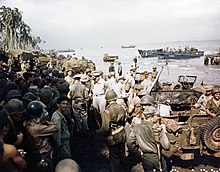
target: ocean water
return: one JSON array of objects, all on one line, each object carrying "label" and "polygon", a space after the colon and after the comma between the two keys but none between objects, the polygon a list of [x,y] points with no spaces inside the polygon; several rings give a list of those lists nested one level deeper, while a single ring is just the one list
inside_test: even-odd
[{"label": "ocean water", "polygon": [[[170,48],[177,48],[181,46],[183,50],[185,46],[194,47],[199,49],[205,51],[205,54],[211,54],[216,53],[220,47],[220,40],[215,40],[211,41],[187,41],[181,42],[183,41],[165,42],[157,43],[135,44],[137,48],[121,48],[122,45],[107,46],[103,46],[97,47],[99,46],[84,47],[76,48],[76,57],[80,58],[83,56],[86,58],[95,62],[97,70],[102,70],[106,75],[108,72],[108,68],[111,62],[104,62],[103,59],[104,54],[107,53],[110,55],[115,55],[120,56],[118,60],[114,62],[117,71],[117,63],[120,61],[122,64],[124,76],[128,73],[131,65],[134,65],[133,58],[139,55],[137,49],[156,49],[169,47]],[[197,80],[195,86],[199,86],[202,82],[205,84],[211,84],[220,85],[220,65],[214,65],[204,66],[203,61],[203,57],[190,59],[180,60],[169,60],[167,66],[165,60],[160,60],[156,57],[148,58],[144,58],[138,57],[138,67],[137,71],[144,71],[142,70],[152,71],[152,66],[157,66],[159,71],[164,65],[164,67],[159,80],[162,82],[172,82],[177,81],[178,75],[197,75]]]}]

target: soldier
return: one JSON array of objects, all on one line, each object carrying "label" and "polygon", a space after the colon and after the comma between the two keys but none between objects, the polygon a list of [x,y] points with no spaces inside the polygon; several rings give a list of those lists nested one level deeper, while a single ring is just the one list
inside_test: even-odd
[{"label": "soldier", "polygon": [[74,76],[75,82],[72,86],[72,90],[70,92],[70,97],[71,97],[73,113],[75,117],[76,127],[77,132],[81,133],[85,133],[89,130],[88,125],[88,97],[88,91],[85,86],[80,81],[81,76],[82,75],[78,74]]},{"label": "soldier", "polygon": [[123,71],[122,68],[121,62],[118,62],[118,76],[122,76]]},{"label": "soldier", "polygon": [[115,72],[115,69],[114,64],[115,63],[111,62],[109,68],[109,74],[111,72]]},{"label": "soldier", "polygon": [[135,79],[134,79],[136,68],[132,67],[131,69],[130,67],[130,72],[126,78],[125,84],[126,86],[126,92],[129,92],[131,87],[132,88],[133,88],[135,84]]},{"label": "soldier", "polygon": [[207,103],[213,96],[212,97],[212,92],[213,86],[209,85],[207,85],[203,87],[204,91],[204,94],[201,95],[197,102],[193,107],[197,109],[200,108],[200,113],[205,115],[206,113],[206,107]]},{"label": "soldier", "polygon": [[115,72],[110,72],[110,78],[107,80],[108,86],[109,89],[113,89],[116,83]]},{"label": "soldier", "polygon": [[134,97],[132,98],[128,107],[128,112],[129,116],[133,117],[138,115],[136,114],[139,114],[140,110],[140,98],[138,96],[139,92],[143,89],[142,85],[138,84],[137,86],[136,84],[134,88],[135,92]]},{"label": "soldier", "polygon": [[153,68],[152,73],[155,73],[156,76],[158,73],[157,68],[158,67],[154,66],[153,66],[152,70]]},{"label": "soldier", "polygon": [[127,140],[127,144],[129,151],[138,157],[141,158],[142,164],[145,172],[160,171],[167,172],[167,166],[165,160],[163,156],[161,156],[161,148],[166,149],[166,150],[170,148],[170,143],[166,134],[166,128],[164,124],[161,124],[161,125],[157,123],[159,119],[156,112],[151,111],[153,112],[147,112],[145,106],[147,106],[151,103],[153,102],[152,97],[148,96],[145,96],[141,98],[141,104],[146,120],[144,120],[139,124],[135,125],[133,130],[132,130],[128,139]]},{"label": "soldier", "polygon": [[48,115],[49,119],[47,120],[51,119],[51,117],[53,113],[54,112],[56,107],[54,107],[54,102],[53,95],[52,91],[48,88],[47,89],[43,89],[40,93],[39,98],[40,96],[40,100],[44,105],[45,109],[48,113],[49,117]]},{"label": "soldier", "polygon": [[206,110],[207,114],[211,116],[212,117],[216,117],[220,115],[220,90],[216,88],[214,89],[213,89],[212,93],[213,97],[209,100],[208,101],[206,105]]},{"label": "soldier", "polygon": [[65,72],[67,72],[67,76],[64,78],[70,85],[73,84],[74,81],[73,76],[73,70],[71,69],[69,69]]},{"label": "soldier", "polygon": [[93,96],[93,104],[92,104],[94,108],[95,112],[95,117],[98,127],[102,126],[100,124],[100,116],[101,118],[100,114],[102,114],[104,112],[106,104],[105,95],[106,85],[102,78],[101,79],[101,74],[98,72],[97,72],[92,75],[95,77],[94,81],[93,90],[92,88]]},{"label": "soldier", "polygon": [[142,91],[143,87],[139,84],[137,85],[135,85],[134,89],[135,91],[134,96],[130,101],[129,105],[128,106],[128,113],[126,127],[125,126],[126,130],[126,135],[129,136],[131,127],[132,127],[132,124],[142,120],[141,118],[141,114],[140,97],[138,95],[141,89]]},{"label": "soldier", "polygon": [[125,144],[126,140],[125,129],[124,130],[126,112],[124,108],[116,103],[117,96],[114,90],[108,90],[106,94],[105,98],[108,104],[102,116],[102,124],[101,131],[105,132],[106,136],[106,141],[109,151],[109,158],[111,169],[112,172],[119,172],[123,171],[123,167],[122,167],[125,156]]},{"label": "soldier", "polygon": [[23,104],[20,100],[16,99],[12,99],[8,101],[4,108],[5,108],[7,116],[8,116],[9,122],[9,130],[6,135],[4,139],[5,143],[12,144],[16,146],[20,145],[23,141],[23,136],[24,136],[22,131],[23,127],[22,125],[23,119],[22,121],[24,112],[26,111]]},{"label": "soldier", "polygon": [[23,81],[21,90],[22,92],[22,97],[27,91],[28,93],[28,88],[29,88],[33,81],[33,75],[29,72],[24,72],[23,75],[24,81]]},{"label": "soldier", "polygon": [[118,98],[116,101],[117,101],[117,103],[121,105],[125,108],[127,107],[125,102],[124,99],[125,95],[126,97],[125,84],[124,86],[125,78],[122,76],[121,75],[118,79],[118,83],[116,83],[114,87],[114,91],[115,91]]},{"label": "soldier", "polygon": [[53,170],[52,159],[51,155],[52,151],[50,136],[54,135],[58,130],[58,129],[57,125],[51,122],[47,121],[41,121],[41,117],[43,112],[43,107],[41,102],[37,101],[32,101],[28,106],[27,110],[30,118],[26,125],[26,127],[28,138],[28,148],[27,150],[29,151],[26,156],[28,164],[28,168],[29,167],[31,171],[42,172],[52,172]]},{"label": "soldier", "polygon": [[143,71],[145,72],[141,73],[142,80],[141,84],[144,88],[143,89],[148,91],[152,84],[152,82],[149,78],[149,73],[147,71]]},{"label": "soldier", "polygon": [[71,157],[69,140],[70,136],[69,129],[68,130],[67,120],[64,115],[64,111],[65,112],[69,102],[69,99],[65,96],[61,96],[57,98],[57,104],[58,108],[53,114],[51,120],[53,122],[56,124],[59,130],[58,132],[53,135],[53,139],[55,144],[55,149],[57,153],[57,155],[56,160],[60,160],[65,158],[69,158]]}]

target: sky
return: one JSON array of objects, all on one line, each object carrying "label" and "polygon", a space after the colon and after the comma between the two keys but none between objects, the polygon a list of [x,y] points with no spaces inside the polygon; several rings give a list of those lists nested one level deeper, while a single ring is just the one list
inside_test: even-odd
[{"label": "sky", "polygon": [[39,36],[46,42],[40,46],[43,48],[49,48],[62,49],[87,46],[123,45],[140,44],[154,42],[183,41],[200,40],[216,40],[220,39],[220,0],[0,0],[0,6],[4,5],[12,8],[16,7],[23,12],[23,19],[32,29],[32,35]]}]

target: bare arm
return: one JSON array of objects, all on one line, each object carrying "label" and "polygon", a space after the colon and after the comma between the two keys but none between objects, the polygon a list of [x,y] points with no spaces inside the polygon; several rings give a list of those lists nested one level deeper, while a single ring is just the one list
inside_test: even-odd
[{"label": "bare arm", "polygon": [[8,159],[11,159],[13,163],[14,164],[20,169],[26,169],[27,167],[27,165],[25,161],[22,157],[20,157],[19,153],[15,147],[13,145],[5,144],[4,147],[6,155],[7,156],[8,154]]}]

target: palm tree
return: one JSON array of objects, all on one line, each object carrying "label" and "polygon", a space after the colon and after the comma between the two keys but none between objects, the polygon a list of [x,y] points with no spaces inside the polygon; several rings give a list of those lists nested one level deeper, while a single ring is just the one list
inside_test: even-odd
[{"label": "palm tree", "polygon": [[22,49],[26,49],[28,46],[30,42],[30,35],[31,29],[27,24],[22,21],[22,23],[21,23],[19,28],[20,34],[19,44]]},{"label": "palm tree", "polygon": [[39,39],[35,39],[31,34],[31,29],[22,19],[22,12],[17,8],[12,9],[8,7],[2,6],[0,9],[0,40],[2,41],[4,48],[4,49],[19,48],[25,49],[29,48],[33,48],[37,47],[37,44],[41,42],[40,36]]}]

